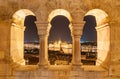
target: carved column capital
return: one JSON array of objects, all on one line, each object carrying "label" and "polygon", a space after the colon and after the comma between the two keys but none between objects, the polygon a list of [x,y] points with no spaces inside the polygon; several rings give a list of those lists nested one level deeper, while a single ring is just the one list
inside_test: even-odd
[{"label": "carved column capital", "polygon": [[38,34],[40,36],[47,35],[47,29],[48,23],[38,23],[37,21],[36,26],[37,24]]},{"label": "carved column capital", "polygon": [[73,25],[73,30],[72,28],[73,32],[72,35],[74,36],[78,35],[81,36],[82,34],[83,29],[85,22],[83,21],[80,22],[71,24]]}]

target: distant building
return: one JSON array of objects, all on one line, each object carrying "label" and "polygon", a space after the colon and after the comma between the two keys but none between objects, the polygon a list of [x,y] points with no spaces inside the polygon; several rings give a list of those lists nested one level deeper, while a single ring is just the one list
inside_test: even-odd
[{"label": "distant building", "polygon": [[81,52],[97,52],[97,43],[95,42],[83,42],[85,43],[81,43]]},{"label": "distant building", "polygon": [[68,44],[67,42],[55,41],[57,42],[51,43],[48,45],[48,49],[54,51],[63,51],[64,53],[68,53],[72,54],[72,44]]},{"label": "distant building", "polygon": [[[63,64],[68,64],[72,61],[69,59],[72,59],[72,44],[71,44],[64,42],[64,43],[60,41],[55,41],[57,42],[51,43],[48,45],[48,48],[49,52],[48,50],[49,60],[51,64],[54,64],[58,65]],[[81,60],[84,65],[95,65],[95,64],[97,57],[97,46],[96,42],[83,42],[85,43],[81,43]],[[31,55],[33,52],[33,54],[37,53],[37,54],[39,53],[39,49],[40,47],[38,43],[25,43],[24,46],[25,49],[29,49],[26,51],[30,53],[31,51]],[[32,50],[35,49],[37,50]]]},{"label": "distant building", "polygon": [[41,46],[37,43],[33,43],[29,42],[31,43],[24,43],[24,48],[27,49],[32,49],[36,48],[39,49],[40,47]]},{"label": "distant building", "polygon": [[81,54],[82,60],[81,60],[84,65],[95,65],[97,57],[97,43],[95,42],[85,42],[81,44]]}]

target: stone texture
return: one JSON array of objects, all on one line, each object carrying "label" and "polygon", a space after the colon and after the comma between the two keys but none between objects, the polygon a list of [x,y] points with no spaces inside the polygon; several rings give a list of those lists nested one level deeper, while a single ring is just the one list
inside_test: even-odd
[{"label": "stone texture", "polygon": [[[120,8],[120,0],[9,0],[3,1],[5,0],[0,0],[0,51],[0,79],[120,79],[120,47],[120,33],[119,35],[120,29],[120,18],[119,14]],[[102,61],[99,67],[96,66],[92,67],[88,66],[88,67],[79,66],[75,67],[71,64],[70,67],[65,66],[63,67],[52,67],[47,64],[47,66],[43,65],[40,65],[43,67],[39,67],[23,66],[24,62],[23,55],[23,41],[24,25],[22,25],[25,17],[26,16],[31,14],[35,14],[37,19],[37,22],[41,24],[46,23],[45,29],[40,30],[42,27],[38,25],[38,27],[37,25],[39,35],[44,36],[45,40],[44,39],[44,43],[42,42],[43,49],[42,55],[44,59],[42,61],[42,56],[41,59],[42,63],[47,60],[46,49],[44,45],[46,45],[47,41],[46,41],[49,30],[47,25],[48,21],[48,17],[51,12],[57,9],[63,9],[69,12],[70,16],[72,17],[71,24],[73,24],[74,25],[70,27],[71,33],[73,33],[75,28],[74,29],[76,23],[81,23],[79,22],[83,21],[84,16],[89,10],[94,9],[100,9],[104,11],[109,15],[102,20],[104,20],[108,19],[108,21],[105,21],[99,24],[105,25],[104,24],[104,23],[108,23],[109,28],[107,28],[107,31],[103,30],[102,29],[97,31],[98,33],[98,40],[99,48],[105,49],[103,50],[100,49],[98,53],[99,57]],[[12,17],[14,13],[21,9],[27,9],[34,13],[32,13],[26,12],[28,13],[23,15],[24,17],[20,16],[18,17],[17,22],[13,21]],[[82,33],[82,29],[76,31],[77,35],[81,35]],[[16,26],[21,26],[19,27],[13,26],[14,22],[15,23],[19,24]],[[110,38],[104,38],[109,36],[110,33]],[[76,50],[72,53],[76,53],[77,50],[74,48]],[[76,44],[76,43],[74,44],[79,46],[80,45]],[[54,15],[59,15],[59,13]],[[106,55],[107,57],[104,56]]]}]

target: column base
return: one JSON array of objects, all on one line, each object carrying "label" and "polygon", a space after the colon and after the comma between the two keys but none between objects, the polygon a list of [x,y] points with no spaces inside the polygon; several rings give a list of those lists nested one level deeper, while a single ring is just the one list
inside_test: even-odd
[{"label": "column base", "polygon": [[84,64],[80,63],[73,63],[72,65],[72,69],[75,70],[81,69],[81,66]]},{"label": "column base", "polygon": [[48,68],[48,64],[44,64],[38,63],[38,68],[41,69],[47,69]]},{"label": "column base", "polygon": [[82,66],[84,64],[82,63],[72,63],[73,66]]}]

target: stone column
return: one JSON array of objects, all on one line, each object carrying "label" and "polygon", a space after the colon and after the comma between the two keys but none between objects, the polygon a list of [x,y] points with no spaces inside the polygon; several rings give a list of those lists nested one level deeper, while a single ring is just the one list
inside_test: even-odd
[{"label": "stone column", "polygon": [[107,61],[110,61],[110,25],[109,27],[108,23],[103,24],[98,26],[96,26],[97,36],[97,58],[96,65],[100,65],[105,68],[108,69],[109,65],[109,62]]},{"label": "stone column", "polygon": [[[25,65],[24,55],[23,50],[24,52],[24,33],[25,27],[21,25],[14,23],[13,22],[10,31],[11,29],[10,34],[10,57],[9,59],[9,56],[7,54],[6,56],[8,56],[8,57],[6,57],[8,61],[9,60],[11,61],[11,62],[15,64],[16,62],[16,64]],[[10,59],[10,58],[11,58],[11,60]]]},{"label": "stone column", "polygon": [[47,42],[47,35],[48,37],[47,32],[47,28],[48,24],[46,23],[37,23],[38,32],[39,38],[40,49],[39,52],[39,64],[38,62],[39,67],[44,67],[48,65],[48,54],[47,49],[48,51]]},{"label": "stone column", "polygon": [[82,34],[84,23],[85,22],[80,22],[82,23],[73,23],[72,35],[73,41],[73,53],[72,60],[72,64],[76,66],[76,65],[79,66],[77,65],[82,65],[81,60],[81,48],[80,39]]}]

